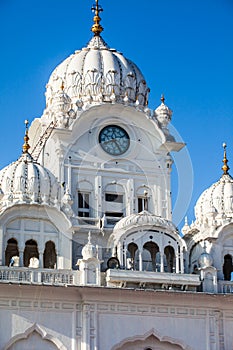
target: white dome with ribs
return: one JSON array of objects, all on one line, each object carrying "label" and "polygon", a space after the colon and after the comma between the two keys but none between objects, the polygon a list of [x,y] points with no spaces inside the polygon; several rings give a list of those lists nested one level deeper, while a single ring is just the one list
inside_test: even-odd
[{"label": "white dome with ribs", "polygon": [[93,103],[108,102],[123,102],[127,100],[130,104],[137,101],[141,105],[146,106],[147,102],[149,89],[143,76],[139,69],[134,63],[127,59],[119,52],[114,49],[110,49],[104,41],[101,36],[94,36],[90,41],[87,46],[71,55],[66,59],[55,69],[51,75],[47,85],[46,98],[48,108],[53,104],[53,100],[63,84],[64,91],[74,104],[78,101],[88,101]]},{"label": "white dome with ribs", "polygon": [[29,153],[25,153],[16,161],[12,163],[0,171],[0,185],[2,193],[1,196],[1,207],[4,208],[16,203],[34,203],[52,205],[56,204],[59,188],[58,183],[54,175],[50,171],[34,161]]},{"label": "white dome with ribs", "polygon": [[222,219],[226,217],[233,219],[233,178],[228,174],[223,174],[219,180],[203,192],[199,198],[197,202],[195,207],[196,225],[205,225],[220,224]]}]

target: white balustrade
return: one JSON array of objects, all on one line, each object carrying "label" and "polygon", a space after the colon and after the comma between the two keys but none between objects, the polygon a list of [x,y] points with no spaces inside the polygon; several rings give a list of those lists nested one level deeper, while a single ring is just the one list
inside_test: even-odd
[{"label": "white balustrade", "polygon": [[22,284],[28,283],[54,285],[79,285],[79,271],[65,270],[45,269],[37,268],[15,267],[10,267],[0,266],[0,283],[24,283]]},{"label": "white balustrade", "polygon": [[222,293],[233,293],[233,281],[218,281],[219,285],[219,292]]}]

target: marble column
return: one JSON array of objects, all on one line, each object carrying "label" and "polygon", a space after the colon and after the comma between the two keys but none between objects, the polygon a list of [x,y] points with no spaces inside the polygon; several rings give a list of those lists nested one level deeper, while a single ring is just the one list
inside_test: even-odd
[{"label": "marble column", "polygon": [[164,272],[164,254],[162,253],[160,253],[160,272]]},{"label": "marble column", "polygon": [[23,267],[24,265],[23,257],[24,255],[24,249],[20,248],[19,249],[19,266]]},{"label": "marble column", "polygon": [[143,269],[142,253],[142,250],[139,250],[139,271],[142,271]]},{"label": "marble column", "polygon": [[179,270],[179,257],[180,259],[178,252],[176,252],[176,273],[177,273],[181,272]]}]

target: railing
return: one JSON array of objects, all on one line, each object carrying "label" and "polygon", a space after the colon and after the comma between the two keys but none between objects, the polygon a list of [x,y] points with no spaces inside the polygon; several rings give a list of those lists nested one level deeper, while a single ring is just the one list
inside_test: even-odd
[{"label": "railing", "polygon": [[0,272],[0,282],[16,282],[31,283],[32,277],[32,270],[31,270],[24,268],[17,268],[1,267]]},{"label": "railing", "polygon": [[218,281],[219,285],[219,292],[222,293],[233,293],[233,281]]},{"label": "railing", "polygon": [[51,271],[42,271],[41,274],[41,282],[45,284],[64,284],[69,285],[67,284],[75,285],[76,283],[74,275],[75,274],[71,271],[53,271],[51,274]]},{"label": "railing", "polygon": [[117,287],[146,288],[160,289],[171,290],[183,290],[196,291],[197,288],[201,283],[199,275],[191,274],[167,273],[144,271],[127,270],[113,269],[108,269],[106,272],[106,278],[107,286],[112,287]]},{"label": "railing", "polygon": [[35,284],[58,285],[79,285],[79,271],[69,270],[62,270],[42,269],[38,268],[35,269],[23,267],[6,267],[2,266],[0,269],[0,283],[16,283],[31,284],[31,283]]}]

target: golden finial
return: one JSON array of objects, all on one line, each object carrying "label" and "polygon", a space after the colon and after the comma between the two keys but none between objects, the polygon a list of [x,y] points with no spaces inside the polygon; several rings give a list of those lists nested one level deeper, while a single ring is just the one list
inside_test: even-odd
[{"label": "golden finial", "polygon": [[230,169],[228,165],[228,160],[226,154],[226,147],[227,147],[226,143],[223,143],[224,154],[223,161],[222,161],[224,165],[222,166],[223,174],[226,175],[228,174],[228,170]]},{"label": "golden finial", "polygon": [[28,120],[25,120],[25,130],[24,143],[22,147],[24,155],[26,152],[27,154],[30,147],[29,142],[28,144],[29,139],[28,132],[28,122],[29,124]]},{"label": "golden finial", "polygon": [[63,92],[64,90],[64,84],[63,79],[60,87],[60,88]]},{"label": "golden finial", "polygon": [[163,104],[165,101],[165,99],[164,94],[162,94],[160,99]]},{"label": "golden finial", "polygon": [[95,12],[95,14],[93,18],[94,23],[91,29],[95,36],[99,36],[102,31],[103,31],[103,27],[100,24],[101,19],[99,15],[103,10],[101,6],[99,5],[99,1],[97,0],[95,0],[95,4],[93,5],[91,10],[94,12]]}]

